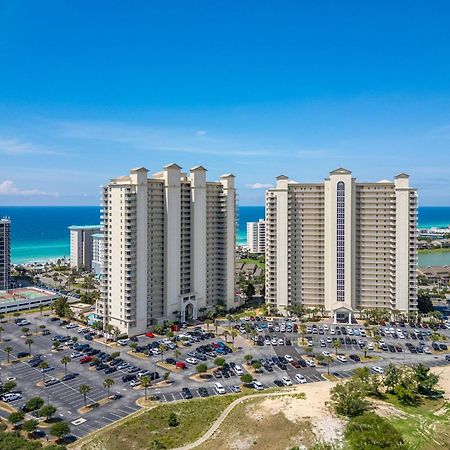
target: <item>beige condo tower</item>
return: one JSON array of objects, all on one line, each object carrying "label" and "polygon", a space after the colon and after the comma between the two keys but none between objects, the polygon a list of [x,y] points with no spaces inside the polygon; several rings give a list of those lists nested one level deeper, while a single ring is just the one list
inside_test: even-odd
[{"label": "beige condo tower", "polygon": [[284,312],[294,305],[300,305],[306,308],[321,307],[337,321],[351,321],[355,311],[371,308],[386,308],[406,313],[416,309],[417,299],[417,191],[409,186],[409,176],[405,174],[396,175],[394,181],[384,180],[377,182],[357,182],[350,171],[340,168],[335,170],[321,183],[300,183],[290,180],[285,176],[278,176],[276,187],[268,190],[266,196],[266,302],[273,309]]},{"label": "beige condo tower", "polygon": [[167,320],[185,320],[198,317],[199,313],[213,310],[220,304],[227,310],[235,306],[235,288],[234,279],[235,245],[236,194],[233,174],[222,175],[219,182],[206,182],[206,169],[201,166],[192,167],[189,174],[183,173],[179,165],[171,164],[148,179],[148,169],[140,168],[131,170],[129,175],[114,179],[103,188],[103,218],[104,248],[102,274],[102,294],[96,310],[104,318],[104,322],[118,327],[122,332],[134,335],[147,331],[151,325]]}]

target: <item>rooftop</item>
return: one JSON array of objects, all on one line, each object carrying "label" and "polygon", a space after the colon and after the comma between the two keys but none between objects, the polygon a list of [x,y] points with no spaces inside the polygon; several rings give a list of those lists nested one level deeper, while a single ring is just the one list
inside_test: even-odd
[{"label": "rooftop", "polygon": [[67,227],[71,230],[83,230],[92,229],[96,229],[100,230],[102,227],[102,225],[79,225],[81,226],[75,225],[71,225],[73,226]]}]

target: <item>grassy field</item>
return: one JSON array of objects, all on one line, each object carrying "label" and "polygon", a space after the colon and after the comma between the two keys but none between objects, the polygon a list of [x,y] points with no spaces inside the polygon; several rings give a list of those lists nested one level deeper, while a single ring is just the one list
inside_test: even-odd
[{"label": "grassy field", "polygon": [[244,259],[240,259],[239,261],[246,264],[255,264],[260,268],[264,269],[265,268],[265,264],[257,259],[245,258]]},{"label": "grassy field", "polygon": [[[111,450],[136,449],[173,448],[194,441],[207,431],[210,426],[219,416],[224,409],[238,397],[238,395],[228,395],[223,397],[219,396],[160,405],[136,417],[126,420],[115,428],[113,432],[109,429],[99,433],[91,440],[82,445],[82,450],[92,450],[100,448]],[[175,413],[179,424],[173,427],[168,425],[168,419],[171,413]]]},{"label": "grassy field", "polygon": [[395,397],[389,397],[388,402],[407,415],[404,417],[394,417],[390,418],[391,423],[402,433],[411,450],[437,450],[450,449],[450,405],[443,400],[425,400],[417,407],[410,407],[400,404]]}]

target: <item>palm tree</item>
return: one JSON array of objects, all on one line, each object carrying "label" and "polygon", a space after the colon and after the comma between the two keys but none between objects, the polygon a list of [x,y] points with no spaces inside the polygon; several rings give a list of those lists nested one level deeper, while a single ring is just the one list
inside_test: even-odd
[{"label": "palm tree", "polygon": [[8,365],[10,361],[10,354],[13,350],[13,348],[9,346],[4,349],[4,350],[7,354],[7,361]]},{"label": "palm tree", "polygon": [[151,382],[150,377],[146,376],[144,376],[140,378],[141,385],[144,389],[145,400],[147,400],[147,389],[150,385],[151,387]]},{"label": "palm tree", "polygon": [[330,363],[332,362],[332,358],[331,356],[327,356],[326,355],[325,360],[327,363],[328,376],[330,373]]},{"label": "palm tree", "polygon": [[341,342],[337,339],[335,340],[334,340],[332,344],[335,350],[337,356],[338,349],[341,347]]},{"label": "palm tree", "polygon": [[175,349],[174,352],[174,357],[177,358],[180,356],[181,352],[177,349]]},{"label": "palm tree", "polygon": [[0,342],[1,340],[1,334],[4,330],[4,328],[0,326]]},{"label": "palm tree", "polygon": [[64,365],[65,369],[65,376],[67,373],[67,364],[71,362],[71,358],[69,356],[65,355],[66,356],[63,356],[60,362]]},{"label": "palm tree", "polygon": [[104,388],[107,389],[107,394],[109,398],[110,387],[115,384],[115,382],[114,380],[110,378],[106,378],[103,383]]},{"label": "palm tree", "polygon": [[138,345],[136,342],[132,342],[130,343],[130,347],[134,353],[135,351],[136,353],[136,349]]},{"label": "palm tree", "polygon": [[81,395],[83,395],[85,407],[87,406],[86,400],[87,396],[91,391],[92,390],[90,386],[86,384],[82,384],[79,388],[79,391]]},{"label": "palm tree", "polygon": [[62,344],[58,341],[54,341],[53,344],[54,351],[55,350],[57,351],[61,345]]},{"label": "palm tree", "polygon": [[302,323],[299,328],[300,328],[300,332],[302,340],[302,343],[306,342],[305,341],[306,334],[307,330],[307,326],[306,325]]},{"label": "palm tree", "polygon": [[45,373],[44,369],[47,369],[49,366],[47,362],[46,361],[42,361],[38,366],[39,369],[41,369],[43,377],[43,381],[45,384]]},{"label": "palm tree", "polygon": [[230,334],[232,341],[233,345],[234,344],[234,340],[237,335],[238,334],[236,329],[232,329],[230,333]]},{"label": "palm tree", "polygon": [[164,352],[166,348],[164,345],[165,344],[160,344],[159,347],[159,349],[161,353],[161,361],[163,360],[164,356]]},{"label": "palm tree", "polygon": [[27,338],[25,342],[26,345],[28,345],[29,351],[30,354],[31,352],[31,345],[32,345],[34,341],[30,338]]}]

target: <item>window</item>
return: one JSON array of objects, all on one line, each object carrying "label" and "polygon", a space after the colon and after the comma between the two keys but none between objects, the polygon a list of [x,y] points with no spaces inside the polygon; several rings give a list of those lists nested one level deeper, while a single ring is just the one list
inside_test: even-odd
[{"label": "window", "polygon": [[345,258],[344,254],[345,248],[345,235],[344,237],[345,229],[345,183],[341,181],[337,183],[337,208],[336,213],[337,221],[336,235],[337,239],[336,243],[337,245],[336,249],[337,251],[336,257],[337,267],[336,279],[337,283],[337,301],[344,302],[345,300]]}]

